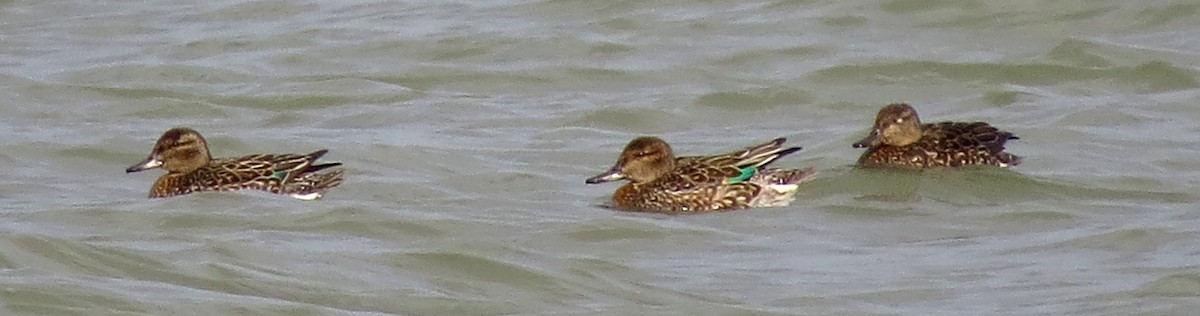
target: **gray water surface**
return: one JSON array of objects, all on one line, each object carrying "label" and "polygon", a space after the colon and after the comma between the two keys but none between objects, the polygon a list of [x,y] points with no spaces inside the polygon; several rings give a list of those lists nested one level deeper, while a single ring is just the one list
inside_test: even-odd
[{"label": "gray water surface", "polygon": [[[517,1],[76,1],[0,1],[0,204],[0,302],[6,315],[774,315],[863,314],[1190,315],[1200,309],[1200,201],[1196,193],[1200,171],[1200,4],[1187,1]],[[805,149],[776,163],[782,167],[816,166],[820,173],[789,207],[687,216],[624,213],[601,207],[619,184],[585,186],[583,180],[610,167],[624,144],[638,135],[660,135],[682,155],[721,153],[782,136]],[[145,193],[161,171],[125,174],[124,168],[144,158],[162,131],[185,125],[203,132],[216,156],[332,150],[324,159],[345,163],[346,182],[319,201],[307,202],[261,193],[206,193],[148,201]],[[985,120],[1022,137],[1007,146],[1025,162],[1009,170],[901,172],[852,168],[861,151],[849,145],[865,135],[879,107],[899,100],[915,105],[925,121]]]}]

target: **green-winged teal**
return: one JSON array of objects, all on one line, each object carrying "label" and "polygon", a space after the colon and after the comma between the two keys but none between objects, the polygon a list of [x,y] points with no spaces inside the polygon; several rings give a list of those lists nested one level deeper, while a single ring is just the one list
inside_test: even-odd
[{"label": "green-winged teal", "polygon": [[779,138],[766,143],[723,155],[707,156],[675,157],[669,145],[658,137],[640,137],[631,141],[624,149],[617,162],[609,171],[586,180],[590,184],[626,179],[631,181],[618,189],[613,195],[616,208],[633,211],[671,213],[716,211],[758,207],[785,206],[792,201],[800,183],[815,174],[813,168],[797,169],[777,169],[764,167],[780,157],[798,151],[800,147],[782,148],[785,138]]},{"label": "green-winged teal", "polygon": [[984,122],[946,122],[922,124],[915,109],[906,104],[890,104],[879,110],[873,129],[867,137],[852,145],[856,148],[869,148],[858,160],[858,164],[864,166],[884,166],[910,168],[949,167],[957,167],[975,165],[989,165],[1003,167],[1013,166],[1022,162],[1020,157],[1004,152],[1004,145],[1009,139],[1019,139],[1011,133],[999,130]]},{"label": "green-winged teal", "polygon": [[341,184],[343,171],[339,170],[323,173],[316,172],[327,168],[342,165],[338,163],[313,164],[328,151],[320,150],[306,155],[290,154],[260,154],[234,158],[212,159],[206,141],[197,131],[187,128],[174,128],[167,131],[161,136],[147,159],[128,168],[127,173],[162,167],[168,172],[155,182],[149,193],[150,198],[168,197],[202,191],[228,191],[244,189],[253,189],[288,195],[300,199],[310,200],[320,198],[327,190]]}]

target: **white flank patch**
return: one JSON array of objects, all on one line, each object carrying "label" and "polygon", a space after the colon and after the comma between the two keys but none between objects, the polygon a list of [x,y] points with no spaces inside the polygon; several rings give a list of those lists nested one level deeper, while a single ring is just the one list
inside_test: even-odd
[{"label": "white flank patch", "polygon": [[784,194],[796,191],[799,187],[798,184],[789,184],[785,185],[770,185],[769,188],[780,194]]},{"label": "white flank patch", "polygon": [[322,195],[322,193],[318,192],[312,192],[314,193],[302,194],[291,194],[290,196],[297,199],[306,200],[314,200],[319,199]]}]

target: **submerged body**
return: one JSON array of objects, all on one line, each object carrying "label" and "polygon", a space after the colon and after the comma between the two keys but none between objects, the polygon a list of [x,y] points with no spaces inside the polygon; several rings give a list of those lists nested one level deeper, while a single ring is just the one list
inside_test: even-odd
[{"label": "submerged body", "polygon": [[928,124],[922,124],[915,110],[907,104],[891,104],[880,110],[873,129],[867,137],[852,145],[856,148],[867,148],[858,161],[858,165],[872,167],[896,167],[917,169],[935,167],[958,167],[980,165],[1007,167],[1019,164],[1022,158],[1004,151],[1006,142],[1017,137],[1011,133],[997,129],[984,122],[944,122]]},{"label": "submerged body", "polygon": [[128,168],[127,173],[162,167],[167,173],[154,182],[149,194],[150,198],[168,197],[203,191],[229,191],[245,189],[261,190],[308,200],[320,198],[327,190],[340,184],[342,180],[343,170],[317,173],[324,169],[341,165],[337,163],[313,164],[328,150],[320,150],[306,155],[292,154],[260,154],[234,158],[212,159],[205,140],[197,131],[186,128],[174,128],[164,133],[157,142],[149,157],[145,160]]},{"label": "submerged body", "polygon": [[764,167],[780,157],[798,151],[800,147],[783,148],[784,138],[723,155],[709,156],[675,157],[666,142],[656,137],[640,137],[630,142],[625,148],[616,164],[607,172],[588,179],[587,183],[591,184],[626,179],[630,181],[615,192],[611,198],[618,209],[633,211],[671,213],[729,210],[756,207],[774,207],[787,205],[792,201],[800,183],[808,179],[815,173],[812,168],[801,169],[777,169]]}]

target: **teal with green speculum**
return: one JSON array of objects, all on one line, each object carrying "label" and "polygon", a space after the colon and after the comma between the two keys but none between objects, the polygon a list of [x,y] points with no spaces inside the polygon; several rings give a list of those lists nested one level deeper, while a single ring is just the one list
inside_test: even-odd
[{"label": "teal with green speculum", "polygon": [[780,157],[799,151],[800,147],[782,148],[786,139],[782,138],[727,154],[710,156],[675,157],[669,145],[658,137],[639,137],[627,144],[615,165],[606,172],[586,180],[587,184],[592,184],[625,179],[631,181],[614,192],[612,199],[618,209],[632,211],[668,213],[686,213],[730,210],[757,207],[774,207],[787,205],[792,201],[800,183],[815,175],[813,168],[797,169],[778,169],[765,167]]},{"label": "teal with green speculum", "polygon": [[342,164],[338,163],[313,164],[329,151],[321,150],[304,155],[296,154],[259,154],[234,158],[214,159],[210,157],[207,142],[197,131],[187,128],[172,128],[160,137],[148,158],[128,168],[127,173],[156,168],[166,169],[167,173],[156,180],[150,191],[149,198],[169,197],[203,191],[229,191],[245,189],[261,190],[308,200],[320,198],[324,193],[342,182],[343,171],[339,169],[327,172],[318,172]]}]

